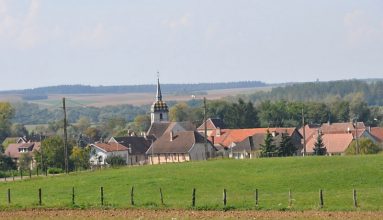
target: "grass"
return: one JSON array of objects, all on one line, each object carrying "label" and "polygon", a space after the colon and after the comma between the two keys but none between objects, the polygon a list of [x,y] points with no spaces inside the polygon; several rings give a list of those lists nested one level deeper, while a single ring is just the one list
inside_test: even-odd
[{"label": "grass", "polygon": [[[354,210],[352,196],[352,190],[357,189],[359,210],[383,210],[383,190],[382,179],[383,155],[367,156],[320,157],[269,158],[248,160],[216,160],[151,166],[131,167],[82,172],[50,177],[39,177],[20,181],[0,183],[0,208],[5,209],[33,208],[38,207],[38,188],[42,188],[43,202],[43,207],[52,208],[95,208],[100,207],[100,187],[104,186],[104,208],[125,208],[130,207],[130,190],[134,185],[135,207],[155,209],[168,208],[191,209],[192,188],[196,188],[196,210],[224,210],[222,199],[223,189],[227,189],[227,209],[295,210],[319,210],[319,188],[324,190],[324,210]],[[254,194],[256,187],[259,191],[259,206],[255,207]],[[11,205],[7,205],[7,188],[11,189]],[[72,187],[75,187],[75,206],[71,204]],[[292,208],[288,203],[288,192],[290,188],[292,192]],[[159,187],[164,195],[164,206],[160,201]]]}]

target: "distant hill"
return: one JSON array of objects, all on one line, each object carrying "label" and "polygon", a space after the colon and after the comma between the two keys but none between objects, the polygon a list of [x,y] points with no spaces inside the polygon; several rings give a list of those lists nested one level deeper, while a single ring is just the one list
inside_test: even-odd
[{"label": "distant hill", "polygon": [[[39,87],[41,88],[19,90],[1,91],[0,94],[16,94],[25,95],[26,99],[31,98],[35,96],[38,97],[55,94],[97,94],[104,93],[110,94],[133,93],[144,93],[148,92],[153,93],[156,89],[156,85],[137,85],[115,86],[98,86],[76,85],[58,85],[60,86]],[[179,84],[161,84],[162,90],[168,93],[188,93],[198,91],[203,91],[225,89],[243,88],[247,88],[262,87],[267,86],[267,84],[259,81],[244,81],[240,82],[214,83]]]},{"label": "distant hill", "polygon": [[337,97],[342,98],[351,98],[357,94],[362,95],[364,101],[370,105],[374,105],[383,106],[383,81],[380,79],[365,79],[363,80],[346,80],[323,82],[311,82],[291,84],[286,84],[285,86],[273,87],[271,91],[264,92],[262,91],[247,96],[248,99],[254,101],[272,100],[273,101],[277,100],[302,101],[317,101],[321,102],[327,99]]}]

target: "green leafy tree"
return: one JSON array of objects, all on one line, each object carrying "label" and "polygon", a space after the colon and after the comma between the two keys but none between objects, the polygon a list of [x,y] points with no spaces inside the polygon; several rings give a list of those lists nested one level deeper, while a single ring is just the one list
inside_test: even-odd
[{"label": "green leafy tree", "polygon": [[264,142],[263,144],[260,144],[261,148],[261,156],[264,157],[270,157],[274,156],[277,152],[276,151],[276,145],[274,144],[274,140],[272,134],[271,134],[268,129],[265,137]]},{"label": "green leafy tree", "polygon": [[30,154],[26,153],[22,153],[20,156],[18,165],[20,169],[25,170],[29,170],[31,166],[32,160],[32,156]]},{"label": "green leafy tree", "polygon": [[227,112],[225,112],[224,119],[224,121],[227,127],[232,128],[247,128],[258,127],[259,125],[257,114],[257,112],[252,102],[250,102],[250,101],[246,103],[243,99],[238,99],[238,102],[234,103],[231,104]]},{"label": "green leafy tree", "polygon": [[0,169],[1,171],[14,170],[16,169],[16,164],[11,157],[8,156],[3,154],[0,154]]},{"label": "green leafy tree", "polygon": [[0,102],[0,143],[8,136],[10,135],[11,131],[11,119],[13,118],[14,114],[14,110],[12,106],[7,102]]},{"label": "green leafy tree", "polygon": [[189,119],[191,109],[188,105],[187,103],[183,102],[176,104],[169,109],[169,117],[170,121],[188,121]]},{"label": "green leafy tree", "polygon": [[322,133],[320,132],[318,132],[317,138],[313,148],[315,156],[316,155],[326,155],[327,151],[326,147],[325,147],[323,142]]},{"label": "green leafy tree", "polygon": [[358,147],[358,153],[361,154],[375,154],[382,150],[381,149],[381,148],[371,140],[367,138],[360,138],[358,141],[354,140],[347,149],[346,152],[347,155],[356,155],[357,153],[357,145]]},{"label": "green leafy tree", "polygon": [[151,124],[151,119],[149,115],[139,115],[134,118],[134,124],[138,131],[146,132],[149,128]]},{"label": "green leafy tree", "polygon": [[72,160],[75,167],[75,170],[81,169],[85,169],[89,168],[90,151],[89,148],[83,148],[76,146],[74,148],[73,146],[72,152],[70,156],[71,161]]},{"label": "green leafy tree", "polygon": [[[41,164],[41,158],[43,158],[43,161],[45,168],[49,167],[53,167],[60,168],[64,170],[65,170],[64,142],[61,137],[57,136],[53,136],[47,138],[42,141],[40,151],[35,151],[35,158],[38,163]],[[72,145],[68,144],[68,152],[71,152],[71,146]],[[42,157],[41,154],[41,150],[42,152]]]},{"label": "green leafy tree", "polygon": [[281,156],[292,156],[296,153],[297,149],[297,148],[293,143],[291,138],[288,134],[284,133],[280,134],[282,135],[281,141],[278,148],[278,155]]}]

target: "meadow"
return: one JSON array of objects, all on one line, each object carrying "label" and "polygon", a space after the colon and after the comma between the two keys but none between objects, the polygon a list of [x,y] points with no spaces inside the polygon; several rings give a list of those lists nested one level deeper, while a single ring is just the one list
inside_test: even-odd
[{"label": "meadow", "polygon": [[[113,168],[91,171],[79,172],[55,176],[27,178],[20,181],[9,181],[0,183],[0,208],[5,209],[18,209],[39,207],[38,198],[38,188],[42,190],[42,208],[126,208],[135,207],[149,209],[182,209],[215,210],[229,209],[236,210],[319,210],[319,190],[323,188],[324,205],[323,210],[336,211],[362,210],[367,211],[383,210],[383,171],[383,155],[369,156],[308,157],[272,158],[266,158],[242,160],[220,159],[207,161],[132,167]],[[358,208],[353,207],[353,188],[357,193]],[[195,207],[192,207],[192,188],[196,188],[196,196]],[[227,207],[223,206],[223,189],[227,189]],[[104,189],[104,205],[101,205],[100,190],[101,185]],[[254,193],[257,188],[259,193],[259,203],[256,207]],[[7,204],[7,189],[11,189],[11,203]],[[134,185],[134,205],[131,204],[131,191]],[[75,190],[75,205],[72,204],[72,186]],[[164,205],[160,199],[160,187],[163,193]],[[291,190],[291,204],[289,204],[288,190]]]}]

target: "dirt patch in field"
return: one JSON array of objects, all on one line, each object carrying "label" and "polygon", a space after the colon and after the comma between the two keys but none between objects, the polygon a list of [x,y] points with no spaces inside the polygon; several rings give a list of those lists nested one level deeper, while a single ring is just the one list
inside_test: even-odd
[{"label": "dirt patch in field", "polygon": [[383,212],[337,212],[315,211],[305,211],[301,212],[297,211],[288,211],[284,212],[274,211],[204,211],[178,210],[154,210],[132,209],[108,210],[57,210],[35,209],[36,210],[13,211],[6,211],[0,212],[0,218],[3,219],[82,219],[170,219],[174,220],[179,219],[349,219],[383,219]]}]

